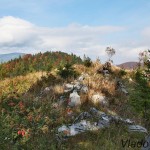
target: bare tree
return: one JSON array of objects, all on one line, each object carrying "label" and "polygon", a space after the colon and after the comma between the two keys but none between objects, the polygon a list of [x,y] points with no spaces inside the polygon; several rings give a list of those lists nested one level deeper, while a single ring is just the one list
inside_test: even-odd
[{"label": "bare tree", "polygon": [[145,62],[147,62],[150,58],[150,50],[146,50],[144,51],[139,53],[139,64],[140,68],[142,66],[144,66]]},{"label": "bare tree", "polygon": [[116,53],[115,49],[111,48],[112,47],[107,47],[105,51],[107,53],[108,57],[108,61],[112,62],[111,57]]}]

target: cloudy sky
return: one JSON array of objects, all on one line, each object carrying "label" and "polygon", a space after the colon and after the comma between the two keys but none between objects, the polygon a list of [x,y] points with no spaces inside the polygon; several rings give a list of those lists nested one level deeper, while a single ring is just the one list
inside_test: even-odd
[{"label": "cloudy sky", "polygon": [[32,53],[43,52],[51,50],[53,51],[60,50],[65,52],[74,53],[82,57],[84,53],[93,59],[95,59],[99,56],[102,61],[107,59],[105,52],[106,46],[111,46],[116,50],[116,54],[113,58],[115,64],[121,63],[127,61],[136,61],[138,57],[138,53],[143,50],[150,48],[150,0],[0,0],[0,54],[15,52]]}]

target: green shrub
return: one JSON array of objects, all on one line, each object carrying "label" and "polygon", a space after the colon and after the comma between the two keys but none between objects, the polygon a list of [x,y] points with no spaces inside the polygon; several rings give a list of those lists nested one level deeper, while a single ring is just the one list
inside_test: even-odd
[{"label": "green shrub", "polygon": [[126,75],[128,73],[123,69],[122,68],[119,72],[119,76],[122,77]]},{"label": "green shrub", "polygon": [[147,79],[143,73],[143,71],[141,70],[137,70],[136,75],[135,73],[135,78],[138,83],[142,86],[146,86],[147,84]]},{"label": "green shrub", "polygon": [[150,120],[150,108],[149,110],[150,106],[150,87],[148,86],[148,82],[144,76],[143,75],[142,70],[137,70],[136,75],[135,73],[135,78],[138,84],[135,85],[135,89],[132,93],[130,97],[130,101],[132,105],[139,114],[145,119],[145,123],[147,124]]},{"label": "green shrub", "polygon": [[78,74],[74,69],[72,66],[72,64],[68,63],[67,62],[64,66],[60,66],[58,69],[58,73],[56,74],[60,75],[63,79],[71,78],[72,77],[76,78],[78,75]]},{"label": "green shrub", "polygon": [[84,66],[89,67],[93,66],[92,65],[92,62],[90,58],[85,56],[84,55],[84,59],[83,62]]}]

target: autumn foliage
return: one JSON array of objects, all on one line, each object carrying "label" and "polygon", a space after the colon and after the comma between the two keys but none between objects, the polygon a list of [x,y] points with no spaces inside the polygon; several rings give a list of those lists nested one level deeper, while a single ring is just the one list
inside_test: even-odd
[{"label": "autumn foliage", "polygon": [[26,75],[24,74],[40,71],[51,71],[52,68],[56,68],[60,66],[60,65],[64,65],[66,62],[70,62],[72,64],[78,64],[82,63],[82,62],[81,58],[76,56],[77,55],[71,54],[72,55],[62,52],[46,52],[44,53],[39,53],[34,55],[28,54],[24,55],[24,56],[10,61],[6,63],[0,64],[0,80],[1,80],[7,77],[12,77],[20,75]]}]

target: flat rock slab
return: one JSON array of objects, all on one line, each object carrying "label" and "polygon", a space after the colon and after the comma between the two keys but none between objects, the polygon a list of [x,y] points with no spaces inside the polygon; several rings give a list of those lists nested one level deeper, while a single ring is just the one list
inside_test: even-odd
[{"label": "flat rock slab", "polygon": [[129,131],[134,131],[146,133],[148,132],[147,129],[139,125],[129,125]]}]

